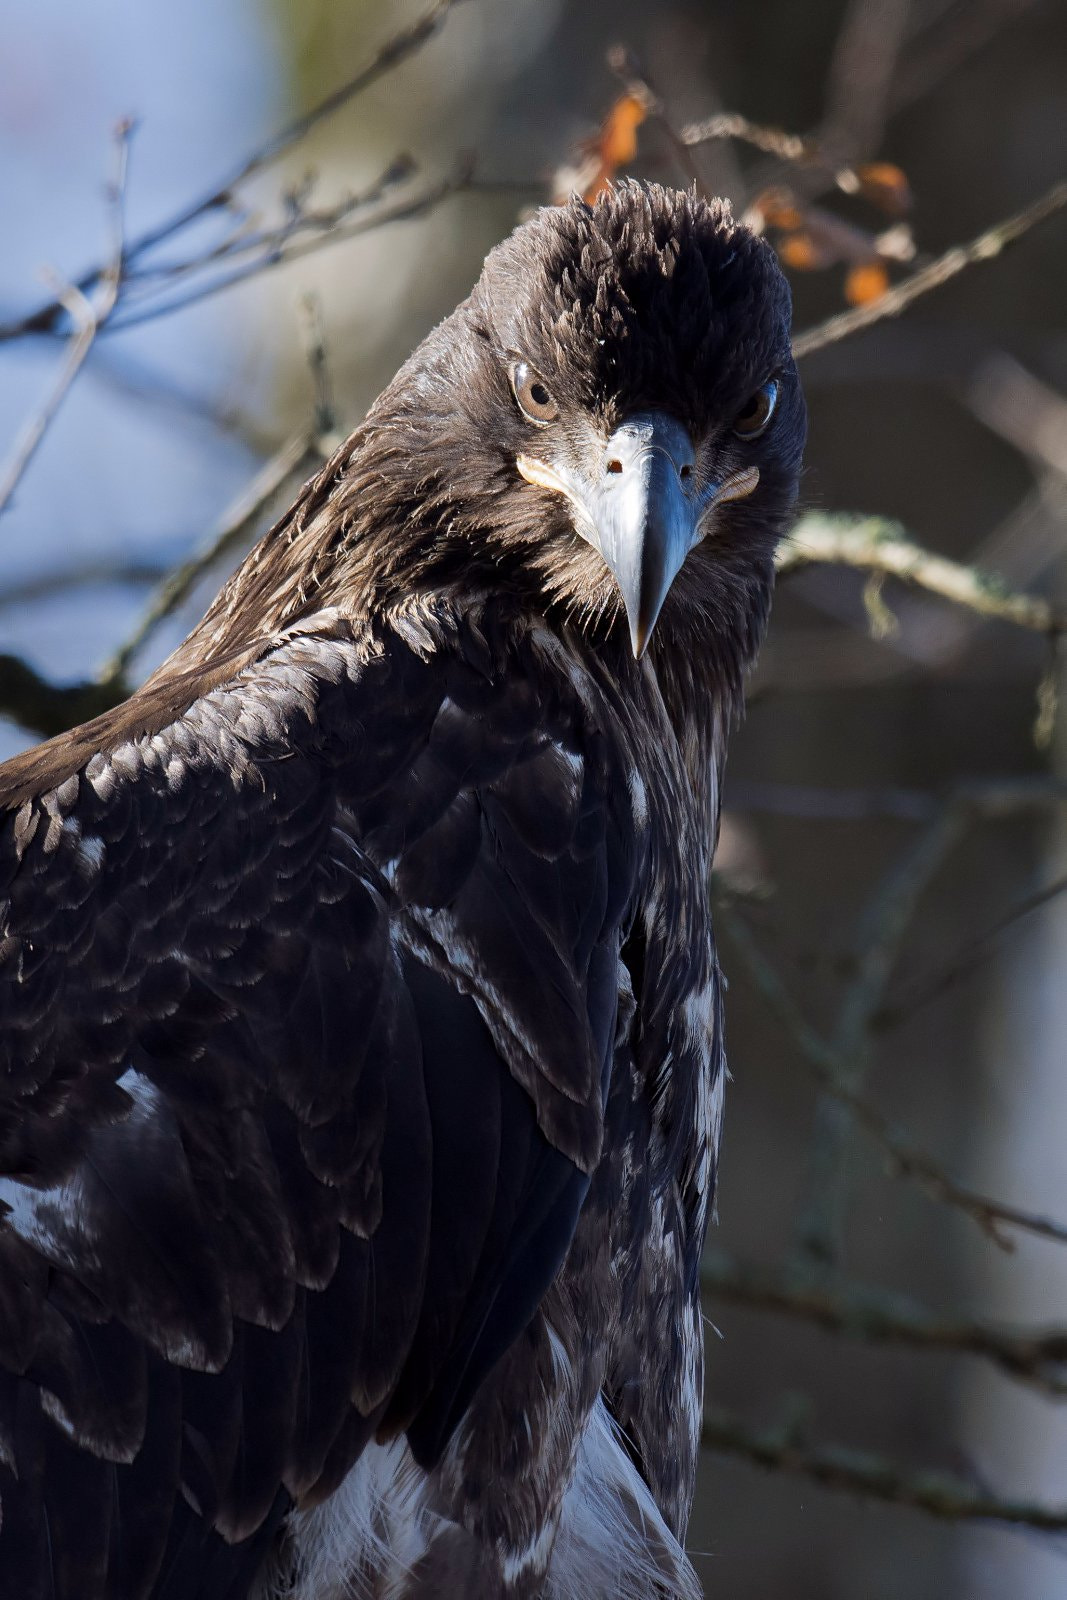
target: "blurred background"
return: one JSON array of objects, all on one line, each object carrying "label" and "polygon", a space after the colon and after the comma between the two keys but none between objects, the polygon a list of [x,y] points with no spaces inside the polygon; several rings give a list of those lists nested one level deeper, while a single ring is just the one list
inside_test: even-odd
[{"label": "blurred background", "polygon": [[[977,568],[1056,607],[1064,597],[1067,538],[1067,222],[1062,209],[993,260],[802,360],[812,423],[802,520],[731,759],[717,884],[732,1071],[719,1202],[707,1263],[709,1433],[690,1540],[708,1594],[724,1600],[1058,1600],[1067,1593],[1067,1334],[1067,1244],[1008,1224],[966,1195],[981,1194],[1045,1218],[1067,1218],[1067,851],[1067,735],[1054,714],[1061,669],[1038,606],[1020,627],[879,574],[875,535],[905,538],[951,561],[949,588],[985,600]],[[798,332],[878,297],[944,252],[1039,199],[1067,168],[1067,10],[1059,0],[616,0],[461,0],[294,142],[273,137],[356,75],[424,11],[384,0],[1,1],[0,486],[0,733],[0,758],[121,692],[173,649],[231,566],[309,469],[323,435],[350,427],[411,348],[470,288],[485,252],[530,206],[625,171],[726,194],[774,239],[793,278]],[[124,281],[83,284],[101,326],[69,287],[116,249],[115,123],[132,116],[124,191]],[[829,560],[817,536],[859,527],[861,570]],[[931,1156],[934,1174],[886,1157],[887,1138]],[[158,591],[168,571],[218,544],[175,591]],[[755,126],[721,123],[700,143],[685,130],[729,113]],[[141,236],[189,216],[149,250]],[[48,421],[31,459],[25,429]]]}]

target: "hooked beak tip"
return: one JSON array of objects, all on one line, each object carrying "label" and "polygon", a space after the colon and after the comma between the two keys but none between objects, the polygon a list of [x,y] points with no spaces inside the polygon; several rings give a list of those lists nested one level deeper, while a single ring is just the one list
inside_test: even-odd
[{"label": "hooked beak tip", "polygon": [[644,626],[631,620],[630,625],[630,635],[634,659],[639,661],[644,657],[652,635],[652,628]]}]

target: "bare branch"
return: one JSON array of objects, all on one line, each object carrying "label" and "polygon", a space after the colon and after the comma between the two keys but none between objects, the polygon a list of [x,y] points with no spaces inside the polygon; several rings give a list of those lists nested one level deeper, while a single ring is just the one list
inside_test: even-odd
[{"label": "bare branch", "polygon": [[[796,135],[773,125],[757,123],[737,112],[719,112],[698,122],[685,125],[676,135],[682,144],[692,146],[721,141],[736,141],[750,146],[796,170],[805,193],[804,208],[805,225],[817,220],[820,234],[826,236],[835,231],[839,239],[850,242],[853,254],[861,242],[866,254],[879,253],[884,259],[910,260],[914,254],[913,243],[905,248],[890,233],[874,238],[828,212],[815,209],[811,202],[821,191],[834,187],[849,195],[865,192],[871,180],[862,169],[848,163],[817,135]],[[763,227],[763,219],[758,208],[751,209],[745,217],[753,227]]]},{"label": "bare branch", "polygon": [[1018,19],[1037,4],[1039,0],[968,0],[964,3],[948,6],[944,15],[926,27],[906,54],[890,95],[890,111],[894,113],[926,96],[965,60],[988,44],[1005,25]]},{"label": "bare branch", "polygon": [[[252,152],[216,193],[231,191],[265,167],[274,163],[308,135],[314,128],[416,52],[437,32],[458,0],[433,0],[427,11],[410,25],[397,31],[380,46],[369,62],[352,77],[328,95],[309,111],[293,121]],[[210,197],[200,204],[202,209],[210,209],[214,201]],[[152,242],[160,242],[158,233]]]},{"label": "bare branch", "polygon": [[359,192],[345,194],[339,202],[329,209],[314,209],[310,203],[314,182],[310,175],[283,195],[284,219],[273,227],[253,228],[246,219],[209,250],[197,249],[190,257],[153,262],[127,273],[126,302],[136,308],[138,289],[143,298],[196,273],[258,255],[268,258],[304,234],[323,234],[385,200],[396,187],[411,177],[417,169],[413,158],[404,153],[394,157],[375,179]]},{"label": "bare branch", "polygon": [[51,684],[25,662],[11,654],[0,654],[0,715],[46,738],[61,733],[110,709],[125,697],[126,689],[120,684],[80,683],[68,686]]},{"label": "bare branch", "polygon": [[342,441],[337,431],[337,414],[333,396],[326,345],[326,339],[321,300],[315,292],[307,292],[301,297],[299,312],[304,345],[314,396],[314,415],[313,430],[323,457],[330,456]]},{"label": "bare branch", "polygon": [[931,793],[901,788],[825,788],[821,786],[731,778],[727,784],[723,798],[724,810],[789,817],[805,820],[867,821],[876,817],[918,822],[928,819],[938,807],[938,798]]},{"label": "bare branch", "polygon": [[1067,1509],[994,1496],[977,1483],[951,1473],[907,1468],[884,1457],[835,1445],[808,1445],[796,1439],[794,1431],[778,1429],[756,1430],[734,1415],[717,1409],[705,1409],[701,1440],[704,1449],[741,1458],[763,1468],[802,1476],[824,1487],[912,1508],[946,1520],[1001,1522],[1039,1530],[1061,1532],[1067,1529]]},{"label": "bare branch", "polygon": [[795,1281],[791,1275],[713,1253],[702,1264],[702,1290],[713,1299],[759,1311],[796,1318],[814,1324],[826,1332],[860,1342],[975,1355],[990,1362],[1012,1378],[1060,1398],[1067,1395],[1067,1328],[1031,1329],[937,1315],[905,1297],[847,1282],[830,1289]]},{"label": "bare branch", "polygon": [[129,146],[133,130],[133,122],[126,119],[117,125],[115,132],[115,174],[109,191],[113,239],[112,257],[100,278],[100,295],[96,305],[91,304],[79,286],[59,289],[58,300],[70,315],[75,331],[69,342],[66,356],[53,388],[39,411],[28,423],[15,447],[8,465],[0,477],[0,516],[6,510],[23,476],[72,386],[87,357],[98,332],[114,311],[121,288],[124,266],[124,215]]},{"label": "bare branch", "polygon": [[0,714],[45,737],[61,732],[118,704],[128,694],[127,671],[136,653],[161,624],[188,597],[201,577],[248,538],[271,504],[301,472],[319,464],[323,456],[320,441],[311,433],[293,437],[263,466],[222,519],[215,533],[203,548],[164,577],[131,634],[107,662],[95,681],[66,686],[50,684],[26,663],[11,655],[0,655]]},{"label": "bare branch", "polygon": [[[310,236],[287,246],[283,241],[293,231],[285,227],[265,237],[262,252],[242,265],[195,285],[184,293],[155,301],[139,309],[125,313],[112,325],[117,329],[127,329],[186,308],[265,273],[331,246],[398,222],[416,219],[430,212],[444,200],[470,187],[472,168],[466,157],[452,174],[390,204],[385,204],[346,223],[335,221],[336,213],[321,213]],[[346,200],[338,210],[350,214],[352,204]]]},{"label": "bare branch", "polygon": [[869,155],[879,144],[886,119],[891,85],[908,18],[909,0],[850,0],[843,17],[831,61],[821,139],[825,146],[852,159]]},{"label": "bare branch", "polygon": [[824,1093],[817,1107],[808,1158],[808,1188],[795,1225],[797,1242],[807,1261],[820,1267],[837,1261],[843,1237],[846,1199],[845,1156],[854,1122],[853,1104],[835,1091],[845,1089],[856,1095],[873,1057],[873,1020],[882,1005],[901,942],[915,914],[921,896],[964,829],[964,817],[954,807],[946,807],[934,814],[894,861],[865,908],[852,943],[855,951],[853,976],[845,987],[830,1047],[838,1063],[835,1088]]},{"label": "bare branch", "polygon": [[633,51],[625,45],[616,45],[608,51],[608,65],[629,93],[643,105],[647,119],[661,129],[680,169],[688,182],[694,184],[701,193],[707,193],[707,188],[690,148],[693,141],[688,140],[675,128],[662,98],[652,86],[642,65]]},{"label": "bare branch", "polygon": [[966,389],[966,398],[971,410],[988,427],[1011,444],[1040,470],[1052,471],[1061,480],[1067,480],[1067,399],[1037,377],[1007,352],[999,351],[987,356],[978,366]]},{"label": "bare branch", "polygon": [[90,560],[58,570],[54,569],[13,581],[0,587],[0,610],[36,603],[76,590],[111,584],[130,587],[159,581],[168,569],[163,561],[140,559],[130,560],[123,555],[108,559]]},{"label": "bare branch", "polygon": [[873,1019],[880,1031],[887,1031],[912,1017],[917,1011],[938,998],[969,975],[998,951],[1002,936],[1035,911],[1043,908],[1067,892],[1067,877],[1061,877],[1026,897],[977,938],[965,944],[961,950],[935,974],[913,984],[900,999],[881,1008]]},{"label": "bare branch", "polygon": [[1017,1228],[1060,1243],[1067,1243],[1067,1226],[1037,1214],[985,1197],[954,1182],[931,1157],[917,1149],[867,1100],[846,1086],[848,1062],[842,1062],[832,1047],[811,1027],[758,947],[744,920],[724,901],[717,906],[718,923],[744,962],[748,975],[798,1049],[800,1059],[820,1086],[846,1105],[866,1134],[885,1152],[890,1170],[917,1183],[932,1197],[958,1209],[970,1217],[990,1239],[1002,1248],[1012,1248],[1004,1227]]},{"label": "bare branch", "polygon": [[[155,228],[144,233],[126,247],[126,268],[133,270],[151,250],[212,213],[223,211],[232,206],[236,189],[298,144],[312,129],[417,50],[436,32],[458,0],[435,0],[420,20],[396,32],[381,46],[368,64],[313,108],[254,149],[223,181]],[[55,332],[61,324],[66,308],[58,296],[24,317],[0,327],[0,342],[32,334]],[[75,287],[87,295],[107,276],[106,264],[92,268],[78,279]]]},{"label": "bare branch", "polygon": [[121,685],[134,656],[161,623],[179,607],[202,577],[250,534],[266,509],[299,472],[322,459],[312,434],[299,434],[290,439],[260,470],[224,516],[215,532],[201,549],[167,575],[154,594],[134,630],[108,661],[99,675],[99,685],[106,687]]},{"label": "bare branch", "polygon": [[954,247],[905,279],[874,301],[838,314],[819,325],[801,333],[793,340],[793,355],[798,360],[827,345],[848,337],[887,318],[897,316],[916,300],[953,279],[968,268],[993,259],[1033,228],[1067,207],[1067,180],[1061,180],[1028,206],[985,231],[967,244]]},{"label": "bare branch", "polygon": [[739,113],[721,112],[701,121],[685,125],[680,131],[679,137],[687,145],[694,146],[727,138],[740,141],[791,164],[823,164],[824,156],[816,139],[793,134],[772,126],[756,123]]},{"label": "bare branch", "polygon": [[894,576],[928,590],[986,617],[996,618],[1044,635],[1059,635],[1067,625],[1067,621],[1043,598],[1011,592],[996,576],[934,554],[910,539],[898,523],[879,517],[852,518],[812,512],[799,519],[790,539],[779,548],[776,565],[780,577],[812,563],[834,563]]},{"label": "bare branch", "polygon": [[[708,143],[729,140],[745,144],[817,178],[816,190],[835,186],[847,194],[854,194],[862,188],[863,179],[854,167],[835,158],[816,136],[794,134],[772,125],[757,123],[739,113],[720,112],[698,122],[685,125],[676,135],[682,145],[694,147]],[[759,219],[751,215],[754,225]],[[843,229],[844,224],[835,219]]]},{"label": "bare branch", "polygon": [[989,821],[1067,803],[1067,780],[1040,775],[967,780],[945,793],[899,788],[836,788],[745,780],[730,781],[724,796],[725,809],[817,820],[863,821],[878,817],[925,823],[948,803]]}]

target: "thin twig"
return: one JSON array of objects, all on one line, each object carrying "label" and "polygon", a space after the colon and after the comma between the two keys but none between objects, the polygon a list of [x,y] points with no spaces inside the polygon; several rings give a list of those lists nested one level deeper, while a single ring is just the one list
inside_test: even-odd
[{"label": "thin twig", "polygon": [[312,432],[291,438],[260,470],[224,516],[210,540],[189,559],[165,575],[130,635],[108,660],[95,680],[67,686],[52,685],[20,658],[0,654],[0,713],[47,738],[116,706],[128,693],[127,673],[134,656],[165,619],[186,599],[202,576],[251,534],[271,503],[304,468],[320,464],[322,455],[318,438]]},{"label": "thin twig", "polygon": [[794,1281],[790,1275],[713,1253],[702,1264],[702,1290],[713,1299],[772,1314],[792,1317],[814,1324],[826,1332],[860,1342],[975,1355],[990,1362],[1011,1377],[1058,1397],[1067,1396],[1067,1328],[1034,1329],[940,1316],[904,1297],[849,1282],[832,1289]]},{"label": "thin twig", "polygon": [[663,99],[653,86],[635,52],[627,46],[619,44],[608,51],[608,65],[629,93],[643,105],[647,119],[660,128],[687,182],[694,185],[701,193],[706,193],[706,184],[692,153],[691,144],[675,126],[670,117]]},{"label": "thin twig", "polygon": [[980,362],[966,386],[965,399],[972,412],[988,427],[1006,440],[1041,471],[1052,471],[1062,482],[1067,481],[1067,398],[1037,377],[1015,358],[1004,351],[993,351]]},{"label": "thin twig", "polygon": [[793,342],[793,356],[799,361],[817,350],[854,334],[887,318],[897,316],[916,300],[948,282],[972,266],[993,259],[1033,228],[1067,207],[1067,180],[1061,180],[1028,206],[985,231],[970,242],[952,248],[893,287],[874,301],[838,314],[798,335]]},{"label": "thin twig", "polygon": [[[358,216],[348,223],[335,223],[327,212],[322,227],[311,236],[289,244],[269,242],[260,255],[230,271],[221,273],[205,283],[197,284],[184,293],[162,298],[131,312],[124,312],[113,325],[116,330],[131,328],[187,308],[260,275],[337,244],[402,221],[414,220],[430,212],[444,200],[466,190],[470,185],[472,170],[469,158],[464,158],[455,171],[414,194]],[[351,212],[347,201],[342,209]]]},{"label": "thin twig", "polygon": [[1067,621],[1043,598],[1010,591],[996,576],[937,555],[910,539],[901,525],[889,519],[874,516],[857,518],[812,512],[799,519],[790,538],[779,547],[776,565],[780,577],[814,563],[838,564],[891,575],[935,593],[982,616],[999,619],[1047,636],[1057,634],[1067,629]]},{"label": "thin twig", "polygon": [[357,192],[345,194],[333,207],[313,210],[309,203],[313,184],[310,178],[283,195],[285,214],[281,222],[269,227],[238,226],[211,249],[200,249],[188,257],[159,261],[127,272],[125,302],[136,306],[137,292],[158,293],[160,285],[168,286],[219,264],[228,265],[243,258],[274,255],[302,234],[318,235],[327,232],[385,200],[395,188],[413,176],[418,167],[411,156],[401,152],[364,188]]},{"label": "thin twig", "polygon": [[828,77],[824,115],[820,138],[825,147],[852,160],[869,156],[879,145],[886,120],[890,90],[908,19],[909,0],[849,0],[838,31]]},{"label": "thin twig", "polygon": [[702,1445],[708,1450],[740,1457],[761,1468],[802,1476],[827,1488],[909,1507],[946,1520],[1001,1522],[1051,1532],[1067,1531],[1067,1509],[998,1497],[972,1481],[951,1473],[909,1469],[884,1457],[835,1445],[810,1445],[798,1440],[790,1430],[750,1428],[742,1419],[716,1408],[704,1410]]},{"label": "thin twig", "polygon": [[740,779],[730,781],[724,793],[724,806],[727,811],[751,812],[809,820],[862,821],[877,817],[910,822],[926,822],[949,803],[985,820],[996,820],[1067,803],[1067,780],[1047,775],[1027,775],[965,780],[942,792],[893,787],[841,788]]},{"label": "thin twig", "polygon": [[698,122],[687,124],[678,133],[684,144],[691,146],[727,139],[740,141],[791,164],[822,164],[823,156],[817,141],[808,137],[789,133],[774,126],[757,123],[739,113],[721,112]]},{"label": "thin twig", "polygon": [[1017,20],[1040,0],[983,0],[965,0],[945,8],[945,13],[922,30],[906,54],[891,91],[889,109],[893,114],[927,96],[969,56],[977,52],[992,40],[1003,26]]},{"label": "thin twig", "polygon": [[804,1202],[797,1213],[796,1238],[803,1259],[818,1271],[838,1262],[844,1230],[846,1175],[845,1157],[854,1121],[853,1106],[836,1091],[843,1088],[856,1096],[874,1055],[873,1020],[882,1005],[903,938],[915,914],[919,899],[964,829],[964,817],[951,805],[934,814],[894,861],[865,908],[852,943],[855,952],[852,975],[845,988],[832,1037],[831,1050],[839,1065],[835,1088],[825,1090],[817,1106],[808,1154],[808,1184]]},{"label": "thin twig", "polygon": [[51,599],[74,590],[111,585],[130,587],[161,581],[169,568],[162,560],[133,559],[123,556],[90,560],[58,570],[54,569],[13,581],[0,587],[0,610],[23,606]]},{"label": "thin twig", "polygon": [[270,504],[294,477],[312,463],[317,464],[321,457],[311,433],[301,433],[291,438],[260,470],[225,514],[215,532],[200,550],[173,570],[157,588],[133,631],[102,668],[98,681],[103,686],[122,684],[134,656],[163,621],[181,605],[201,578],[249,535]]},{"label": "thin twig", "polygon": [[[805,190],[806,220],[815,215],[809,203],[823,190],[835,187],[852,196],[863,191],[866,182],[861,171],[838,156],[815,135],[797,135],[770,124],[759,123],[739,113],[719,112],[699,121],[685,125],[678,131],[677,138],[683,146],[695,147],[712,142],[735,141],[749,146],[794,169],[801,180],[814,176],[815,183],[803,181],[798,185]],[[833,227],[857,239],[861,237],[858,230],[848,228],[842,220],[824,212],[819,214],[823,229]],[[755,224],[755,216],[748,218]]]},{"label": "thin twig", "polygon": [[913,984],[902,997],[880,1008],[873,1020],[876,1027],[883,1032],[892,1029],[941,996],[973,972],[996,953],[1003,935],[1012,929],[1022,920],[1067,893],[1067,876],[1062,876],[1021,901],[977,938],[969,942],[935,974]]},{"label": "thin twig", "polygon": [[[312,129],[416,51],[436,32],[458,0],[435,0],[423,16],[387,39],[367,65],[312,108],[255,148],[227,177],[161,224],[137,237],[126,248],[126,263],[131,267],[138,265],[144,255],[208,215],[231,207],[236,189],[297,145]],[[66,308],[58,296],[25,316],[0,327],[0,342],[30,334],[55,332]],[[107,272],[107,265],[90,268],[74,285],[85,295],[98,285]]]},{"label": "thin twig", "polygon": [[1012,1227],[1061,1243],[1067,1243],[1067,1227],[1055,1220],[1003,1203],[967,1189],[953,1181],[934,1160],[911,1144],[869,1101],[847,1087],[844,1081],[847,1065],[807,1021],[770,963],[766,960],[743,919],[732,911],[728,903],[722,902],[717,906],[716,920],[743,961],[749,976],[798,1049],[800,1058],[818,1084],[846,1104],[865,1133],[885,1152],[890,1170],[913,1181],[934,1198],[967,1214],[1000,1248],[1012,1248],[1004,1227]]},{"label": "thin twig", "polygon": [[112,252],[107,266],[100,277],[100,294],[94,306],[78,286],[64,287],[58,291],[58,299],[70,315],[74,328],[61,369],[50,393],[36,415],[30,419],[15,447],[7,467],[0,476],[0,516],[4,512],[71,388],[89,353],[97,334],[115,309],[121,288],[124,266],[124,216],[129,147],[134,125],[130,120],[122,120],[115,129],[115,172],[109,189],[112,241]]},{"label": "thin twig", "polygon": [[319,444],[319,452],[325,458],[332,454],[342,441],[337,431],[337,414],[333,396],[326,345],[325,328],[321,300],[317,293],[310,291],[301,296],[298,308],[305,352],[314,396],[314,432]]}]

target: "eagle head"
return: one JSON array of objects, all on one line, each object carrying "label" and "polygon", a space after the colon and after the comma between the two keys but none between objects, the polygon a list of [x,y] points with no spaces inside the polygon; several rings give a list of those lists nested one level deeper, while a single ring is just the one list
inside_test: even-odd
[{"label": "eagle head", "polygon": [[790,351],[790,294],[772,249],[732,217],[728,204],[657,186],[625,181],[595,200],[542,209],[490,253],[471,297],[425,341],[372,410],[368,421],[413,486],[403,511],[422,526],[421,558],[439,576],[448,568],[532,587],[540,603],[589,629],[619,632],[641,656],[656,628],[696,651],[710,632],[731,634],[742,662],[757,648],[769,602],[774,549],[795,505],[805,430],[804,403]]}]

